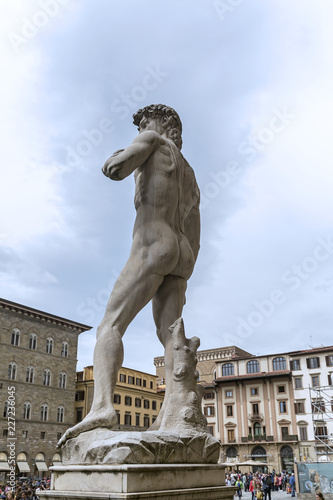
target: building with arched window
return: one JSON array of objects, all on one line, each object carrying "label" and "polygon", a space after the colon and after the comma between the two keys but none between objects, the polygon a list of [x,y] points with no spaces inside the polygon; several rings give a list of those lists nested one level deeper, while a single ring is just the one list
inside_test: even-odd
[{"label": "building with arched window", "polygon": [[26,475],[49,476],[48,467],[53,464],[53,458],[57,452],[56,445],[59,439],[66,429],[74,425],[75,382],[78,335],[91,327],[16,303],[0,299],[0,347],[2,358],[9,361],[0,365],[0,383],[4,397],[0,409],[0,457],[8,452],[6,446],[8,434],[8,418],[11,414],[12,399],[15,401],[15,428],[17,463],[17,475]]}]

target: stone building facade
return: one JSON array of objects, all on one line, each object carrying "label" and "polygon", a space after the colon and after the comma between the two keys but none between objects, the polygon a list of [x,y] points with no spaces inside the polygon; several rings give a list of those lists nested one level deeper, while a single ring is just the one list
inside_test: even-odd
[{"label": "stone building facade", "polygon": [[[325,459],[333,461],[333,358],[333,346],[323,347],[277,354],[256,356],[234,347],[199,351],[197,368],[200,375],[200,382],[205,388],[202,406],[210,431],[221,443],[220,462],[230,463],[254,460],[267,463],[267,468],[271,470],[293,470],[295,460],[315,461],[325,454]],[[164,358],[160,357],[154,360],[160,389],[164,390]]]},{"label": "stone building facade", "polygon": [[81,332],[91,329],[91,327],[0,298],[0,341],[2,362],[0,368],[0,469],[5,470],[8,456],[8,443],[14,442],[11,438],[15,437],[15,453],[18,474],[30,475],[48,474],[48,467],[61,458],[55,447],[58,440],[68,427],[74,424],[75,377],[76,369],[78,337]]},{"label": "stone building facade", "polygon": [[[124,367],[119,370],[117,383],[114,398],[114,405],[118,419],[118,426],[114,430],[131,430],[144,431],[155,421],[162,405],[164,396],[162,392],[157,392],[157,377],[154,375]],[[93,401],[94,383],[93,366],[87,366],[83,371],[77,372],[76,383],[75,419],[76,423],[82,420],[90,410]]]}]

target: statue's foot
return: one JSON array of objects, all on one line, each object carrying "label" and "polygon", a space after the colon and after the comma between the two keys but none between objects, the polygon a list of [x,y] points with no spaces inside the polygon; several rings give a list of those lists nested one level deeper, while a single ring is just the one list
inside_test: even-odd
[{"label": "statue's foot", "polygon": [[65,434],[62,436],[57,445],[57,447],[62,447],[68,439],[73,438],[77,436],[83,432],[91,430],[96,428],[101,427],[111,428],[117,425],[117,416],[115,410],[112,408],[105,410],[93,411],[91,410],[87,416],[83,420],[73,427],[66,430]]}]

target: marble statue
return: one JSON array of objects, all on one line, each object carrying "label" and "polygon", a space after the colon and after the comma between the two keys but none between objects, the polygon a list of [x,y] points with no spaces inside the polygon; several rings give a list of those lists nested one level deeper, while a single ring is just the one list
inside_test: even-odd
[{"label": "marble statue", "polygon": [[[192,428],[205,429],[204,418],[196,405],[200,401],[195,376],[190,383],[190,395],[185,396],[175,390],[187,370],[195,371],[195,365],[187,366],[186,361],[199,345],[197,340],[176,339],[169,329],[181,316],[185,300],[185,292],[198,255],[200,234],[199,191],[193,170],[181,154],[182,140],[182,125],[178,114],[170,107],[159,104],[145,107],[133,115],[134,124],[138,126],[139,134],[127,148],[115,152],[106,162],[102,170],[105,176],[118,182],[134,172],[136,217],[133,233],[133,241],[129,258],[114,287],[107,305],[105,315],[97,330],[97,339],[94,355],[94,398],[90,412],[80,423],[65,432],[58,445],[84,432],[99,428],[111,428],[117,424],[116,413],[112,403],[118,373],[123,361],[123,347],[122,338],[128,326],[142,308],[151,300],[157,334],[165,350],[166,390],[164,403],[159,415],[149,430],[176,430],[181,418],[181,425],[192,423]],[[179,398],[186,401],[185,413],[173,415],[173,408]],[[180,335],[178,326],[176,336]],[[174,344],[179,346],[178,352]]]}]

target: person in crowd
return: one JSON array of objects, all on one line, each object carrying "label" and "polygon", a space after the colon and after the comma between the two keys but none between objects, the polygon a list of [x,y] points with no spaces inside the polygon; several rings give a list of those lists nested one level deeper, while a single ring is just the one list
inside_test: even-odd
[{"label": "person in crowd", "polygon": [[252,475],[252,478],[249,485],[249,493],[250,491],[252,495],[251,500],[254,500],[255,496],[256,488],[256,482],[254,477]]},{"label": "person in crowd", "polygon": [[322,493],[321,492],[317,492],[316,495],[316,500],[324,500],[324,497]]},{"label": "person in crowd", "polygon": [[241,499],[242,495],[243,484],[240,478],[237,479],[239,480],[237,480],[235,485],[237,488],[237,495],[239,499],[240,497]]},{"label": "person in crowd", "polygon": [[272,478],[271,475],[267,474],[263,479],[263,486],[264,496],[264,500],[267,500],[267,496],[269,500],[271,500]]},{"label": "person in crowd", "polygon": [[289,479],[289,483],[291,487],[291,496],[294,497],[295,497],[295,477],[294,473],[292,473]]}]

